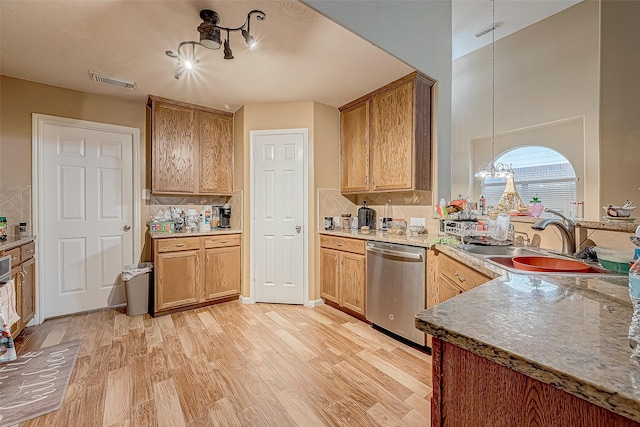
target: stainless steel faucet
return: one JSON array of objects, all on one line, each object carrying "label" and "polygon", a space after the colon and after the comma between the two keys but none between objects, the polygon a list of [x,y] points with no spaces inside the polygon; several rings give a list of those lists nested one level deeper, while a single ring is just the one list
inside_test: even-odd
[{"label": "stainless steel faucet", "polygon": [[562,219],[555,218],[543,219],[531,225],[531,228],[535,230],[544,230],[547,226],[552,225],[556,226],[559,230],[562,238],[562,252],[569,255],[573,255],[576,251],[575,236],[575,222],[565,216],[561,212],[546,208],[545,212],[553,213]]}]

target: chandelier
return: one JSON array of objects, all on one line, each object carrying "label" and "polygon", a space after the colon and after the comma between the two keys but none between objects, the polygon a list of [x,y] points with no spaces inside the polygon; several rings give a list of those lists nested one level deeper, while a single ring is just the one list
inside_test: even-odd
[{"label": "chandelier", "polygon": [[[266,17],[266,14],[259,10],[253,10],[247,14],[246,21],[239,27],[234,28],[230,27],[223,27],[218,25],[220,17],[214,10],[204,9],[200,11],[199,15],[203,22],[197,28],[199,34],[199,41],[183,41],[178,45],[177,52],[169,51],[165,52],[167,56],[177,59],[176,71],[174,77],[178,80],[184,71],[194,69],[200,62],[196,56],[196,46],[201,46],[211,50],[217,50],[224,46],[224,59],[229,60],[234,59],[229,40],[230,33],[240,31],[245,40],[247,46],[251,49],[257,45],[257,41],[250,32],[250,21],[252,16],[255,15],[257,20],[263,21]],[[223,42],[221,38],[222,32],[227,32]]]}]

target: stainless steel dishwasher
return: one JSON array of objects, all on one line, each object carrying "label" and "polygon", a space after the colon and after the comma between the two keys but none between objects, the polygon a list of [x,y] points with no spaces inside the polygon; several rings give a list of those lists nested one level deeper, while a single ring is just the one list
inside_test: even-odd
[{"label": "stainless steel dishwasher", "polygon": [[415,328],[415,315],[426,307],[426,250],[423,248],[383,242],[367,242],[367,283],[366,318],[375,325],[422,346],[426,346],[426,337],[424,333]]}]

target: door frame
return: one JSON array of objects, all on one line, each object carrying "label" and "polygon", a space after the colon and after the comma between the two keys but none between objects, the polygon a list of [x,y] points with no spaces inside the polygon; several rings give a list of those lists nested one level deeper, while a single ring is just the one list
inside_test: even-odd
[{"label": "door frame", "polygon": [[309,256],[309,251],[308,247],[310,230],[308,226],[309,209],[308,188],[308,168],[309,162],[308,158],[309,132],[309,128],[297,128],[293,129],[255,130],[250,130],[250,292],[249,303],[255,303],[255,231],[255,163],[255,137],[261,135],[296,134],[303,134],[303,217],[302,221],[303,239],[303,306],[309,306],[313,304],[309,301],[309,270],[308,266]]},{"label": "door frame", "polygon": [[133,182],[131,231],[133,235],[133,247],[131,264],[135,262],[141,251],[140,234],[141,191],[140,184],[140,129],[136,128],[97,122],[40,114],[32,113],[32,216],[32,234],[38,237],[35,242],[37,247],[36,280],[35,288],[37,305],[34,320],[35,324],[39,324],[44,321],[43,317],[45,300],[45,293],[42,287],[42,282],[39,278],[44,277],[44,260],[46,256],[44,249],[44,244],[46,236],[43,224],[44,212],[44,205],[38,202],[44,198],[43,166],[44,126],[48,124],[69,127],[131,135],[132,139],[132,153],[124,153],[132,155],[132,178]]}]

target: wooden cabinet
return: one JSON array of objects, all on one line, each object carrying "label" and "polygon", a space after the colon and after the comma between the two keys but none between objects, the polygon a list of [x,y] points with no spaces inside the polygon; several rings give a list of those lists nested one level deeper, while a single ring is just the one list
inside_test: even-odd
[{"label": "wooden cabinet", "polygon": [[366,293],[366,265],[365,248],[366,242],[362,240],[321,235],[320,260],[321,296],[330,304],[364,320],[366,313],[365,309]]},{"label": "wooden cabinet", "polygon": [[14,338],[19,334],[34,317],[36,308],[35,291],[35,242],[30,242],[12,249],[0,252],[0,256],[10,255],[12,264],[11,274],[15,284],[16,306],[16,310],[20,320],[11,326],[11,333]]},{"label": "wooden cabinet", "polygon": [[151,145],[152,193],[157,194],[215,194],[226,195],[231,194],[233,187],[233,114],[221,111],[151,96],[148,103],[151,110]]},{"label": "wooden cabinet", "polygon": [[344,193],[350,193],[365,192],[369,190],[369,102],[366,100],[359,103],[342,111],[340,117],[341,139],[341,151],[340,155],[341,163],[341,191]]},{"label": "wooden cabinet", "polygon": [[220,301],[239,295],[241,290],[241,255],[240,236],[236,234],[196,237],[182,237],[154,239],[153,260],[155,264],[153,310],[154,315],[165,314],[179,310]]},{"label": "wooden cabinet", "polygon": [[163,310],[193,304],[199,302],[199,285],[200,281],[199,266],[199,260],[200,254],[199,250],[189,250],[183,251],[160,253],[155,261],[156,271],[156,310]]},{"label": "wooden cabinet", "polygon": [[405,191],[414,190],[431,191],[431,172],[432,152],[431,148],[432,98],[432,89],[434,82],[422,74],[416,72],[389,84],[340,108],[341,114],[341,193]]},{"label": "wooden cabinet", "polygon": [[455,296],[487,282],[490,278],[466,265],[444,254],[437,251],[431,250],[428,255],[428,272],[430,280],[427,289],[427,308],[431,307]]},{"label": "wooden cabinet", "polygon": [[217,236],[205,239],[204,247],[205,261],[204,286],[204,299],[208,301],[239,294],[241,282],[241,261],[240,242],[238,234],[233,236]]}]

